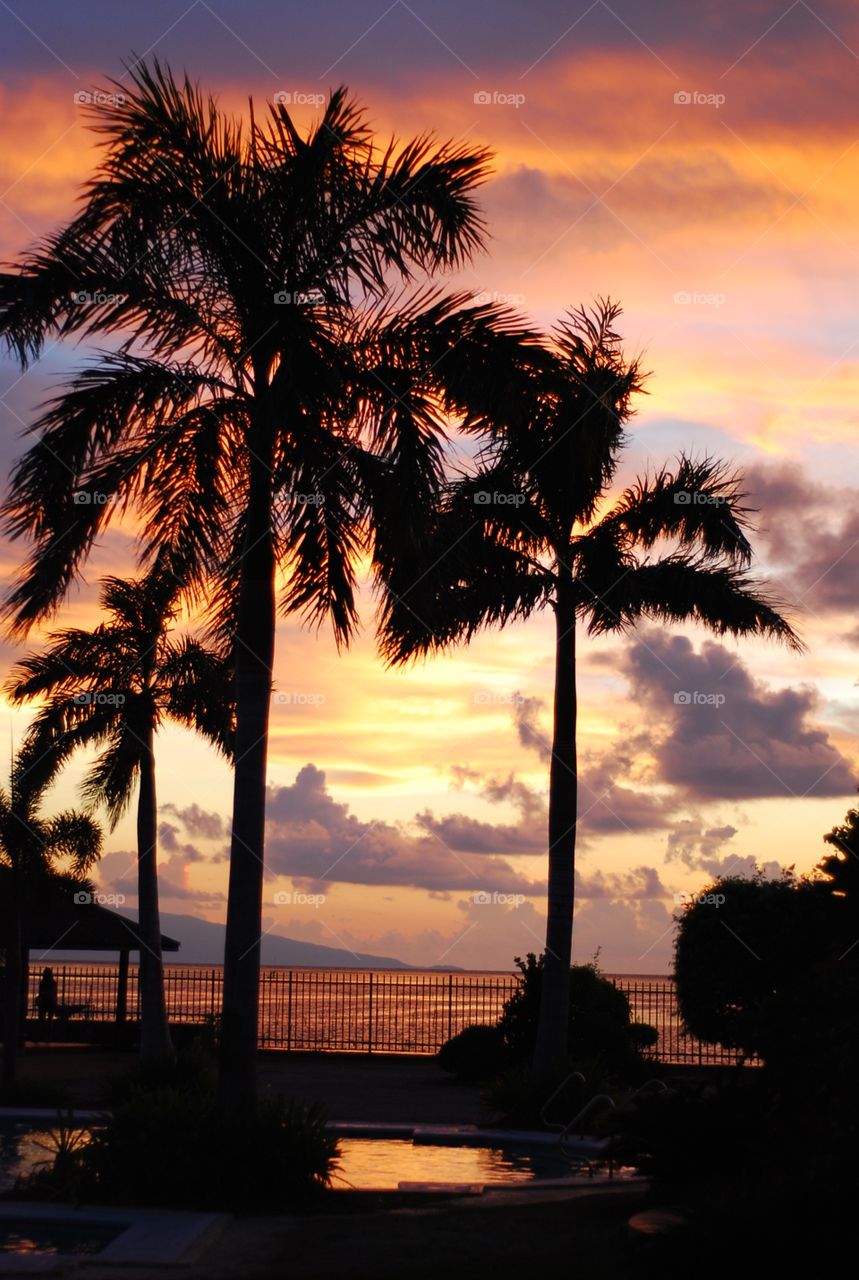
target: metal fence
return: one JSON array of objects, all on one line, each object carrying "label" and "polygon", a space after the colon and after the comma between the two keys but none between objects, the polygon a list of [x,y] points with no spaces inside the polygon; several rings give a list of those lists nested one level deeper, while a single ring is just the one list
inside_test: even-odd
[{"label": "metal fence", "polygon": [[[262,969],[259,1028],[261,1049],[432,1054],[451,1036],[472,1024],[496,1022],[517,984],[516,975],[374,970],[275,968]],[[655,1026],[659,1039],[648,1055],[675,1064],[728,1065],[738,1062],[737,1052],[695,1040],[681,1026],[673,980],[663,976],[607,975],[629,997],[633,1019]],[[117,1009],[118,967],[106,964],[54,964],[59,1004],[65,1020],[113,1021]],[[202,1024],[219,1015],[223,971],[218,967],[166,966],[165,987],[169,1018],[176,1024]],[[127,1017],[131,1022],[139,1017],[138,969],[131,965],[128,976]],[[35,1012],[39,972],[31,971],[31,1010]]]}]

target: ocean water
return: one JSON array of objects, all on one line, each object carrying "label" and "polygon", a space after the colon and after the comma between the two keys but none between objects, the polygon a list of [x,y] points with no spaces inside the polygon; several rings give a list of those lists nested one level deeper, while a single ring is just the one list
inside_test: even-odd
[{"label": "ocean water", "polygon": [[[495,1023],[518,982],[514,973],[372,970],[272,967],[261,970],[259,1046],[273,1049],[354,1052],[435,1053],[450,1036],[475,1023]],[[699,1042],[685,1033],[677,1011],[673,980],[665,975],[607,975],[629,996],[633,1019],[656,1026],[660,1038],[652,1055],[668,1062],[722,1064],[737,1061],[733,1052]],[[109,963],[87,964],[55,963],[59,1003],[67,1012],[70,1031],[77,1019],[113,1020],[117,1006],[118,965]],[[176,1023],[201,1023],[218,1016],[223,974],[220,966],[167,965],[164,974],[169,1015]],[[137,966],[129,968],[127,1015],[131,1020],[138,1016]],[[40,965],[32,964],[30,1013],[34,1015]]]}]

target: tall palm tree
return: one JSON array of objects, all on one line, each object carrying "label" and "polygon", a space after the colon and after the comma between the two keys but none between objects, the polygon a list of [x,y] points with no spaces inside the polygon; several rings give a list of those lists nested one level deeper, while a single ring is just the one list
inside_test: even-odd
[{"label": "tall palm tree", "polygon": [[179,583],[159,559],[151,573],[136,581],[109,577],[102,581],[101,605],[109,617],[90,631],[69,628],[50,635],[46,650],[20,660],[7,681],[7,694],[15,704],[41,697],[47,699],[33,721],[27,739],[34,752],[51,752],[59,767],[78,749],[95,747],[99,753],[84,782],[82,793],[91,806],[104,805],[112,830],[128,806],[137,786],[137,852],[141,1009],[140,1054],[145,1060],[169,1056],[172,1052],[164,989],[157,873],[157,807],[154,741],[159,725],[168,718],[198,731],[229,757],[233,740],[232,673],[226,660],[191,638],[172,639],[170,631],[178,609]]},{"label": "tall palm tree", "polygon": [[639,479],[605,510],[625,442],[624,428],[644,379],[637,361],[626,361],[615,325],[620,308],[601,299],[593,309],[573,311],[555,332],[544,371],[529,374],[533,410],[524,424],[497,431],[481,451],[477,473],[456,478],[448,487],[423,539],[410,552],[376,559],[382,589],[381,646],[390,663],[400,663],[469,639],[482,627],[524,618],[548,606],[555,614],[554,721],[549,784],[547,930],[535,1069],[544,1076],[566,1053],[577,820],[576,661],[578,628],[585,623],[589,635],[626,631],[643,617],[666,623],[696,621],[721,634],[771,636],[798,647],[793,630],[747,572],[752,554],[739,478],[711,459],[696,461],[682,455],[673,470],[663,469]]},{"label": "tall palm tree", "polygon": [[117,511],[133,505],[141,521],[144,560],[165,547],[192,598],[207,597],[221,634],[235,647],[236,755],[224,973],[220,1090],[223,1105],[237,1121],[255,1105],[267,741],[276,608],[332,623],[338,643],[347,643],[355,625],[355,577],[379,519],[406,526],[440,482],[445,414],[465,410],[474,421],[512,416],[517,402],[515,373],[533,337],[501,307],[469,305],[467,296],[442,297],[416,278],[467,261],[483,238],[473,192],[487,174],[487,152],[421,138],[378,150],[364,114],[341,88],[331,95],[320,122],[303,137],[282,103],[246,126],[220,113],[214,101],[156,64],[136,64],[127,86],[96,114],[104,149],[78,215],[0,278],[0,332],[24,366],[39,354],[47,336],[121,335],[121,345],[76,376],[34,425],[39,437],[14,470],[6,527],[36,544],[9,603],[17,632],[56,609],[96,539]]},{"label": "tall palm tree", "polygon": [[[71,809],[47,818],[40,812],[46,792],[57,772],[50,756],[26,743],[13,759],[9,788],[0,788],[0,865],[6,869],[4,878],[9,897],[4,918],[9,924],[4,941],[6,956],[3,999],[3,1086],[11,1086],[16,1080],[22,1013],[22,984],[24,976],[24,957],[28,944],[24,922],[27,907],[64,888],[69,894],[81,885],[81,878],[102,854],[102,831],[89,815]],[[73,878],[64,882],[57,874],[65,869]]]}]

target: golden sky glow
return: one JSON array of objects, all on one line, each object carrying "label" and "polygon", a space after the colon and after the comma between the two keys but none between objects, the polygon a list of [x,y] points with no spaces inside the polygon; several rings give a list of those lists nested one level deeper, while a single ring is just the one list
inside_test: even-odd
[{"label": "golden sky glow", "polygon": [[[626,640],[582,643],[580,735],[591,825],[583,824],[577,955],[587,959],[599,945],[606,969],[659,972],[669,963],[674,894],[701,886],[717,868],[747,869],[752,861],[810,868],[822,854],[821,837],[852,803],[857,753],[857,417],[859,401],[859,143],[856,82],[859,18],[849,4],[714,6],[699,16],[670,3],[645,16],[641,6],[570,5],[452,5],[296,5],[292,33],[269,4],[175,6],[165,2],[119,26],[98,3],[82,4],[78,24],[91,24],[91,40],[60,22],[58,3],[0,15],[0,65],[0,254],[8,260],[68,215],[95,156],[74,94],[120,72],[129,48],[150,48],[200,78],[237,111],[280,90],[311,95],[345,80],[367,105],[381,135],[435,131],[495,148],[495,175],[482,194],[490,235],[487,254],[452,283],[502,297],[534,320],[549,325],[568,307],[603,293],[621,299],[630,352],[643,350],[652,376],[633,425],[627,479],[683,450],[721,455],[743,466],[759,513],[759,567],[794,610],[808,651],[803,657],[761,644],[724,644],[729,660],[701,648],[707,637],[690,629],[691,653],[675,653],[657,628]],[[515,842],[542,829],[552,671],[552,620],[542,616],[409,671],[385,672],[374,653],[371,597],[364,594],[364,633],[349,653],[339,656],[330,637],[284,621],[279,628],[269,773],[275,810],[302,814],[273,829],[274,867],[288,865],[289,839],[341,841],[340,857],[327,876],[272,874],[265,925],[296,937],[427,963],[506,968],[515,953],[539,948],[545,857]],[[676,660],[677,680],[698,671],[727,691],[721,745],[771,781],[743,787],[739,765],[715,794],[706,768],[682,781],[682,758],[701,759],[669,694],[654,674]],[[162,848],[166,910],[222,917],[226,838],[205,836],[168,812],[163,817],[189,855]],[[158,742],[161,804],[229,816],[229,772],[200,741],[169,728]],[[86,354],[51,344],[43,362],[22,378],[8,360],[0,364],[4,461],[20,451],[17,436],[52,383]],[[74,626],[94,623],[97,574],[133,570],[131,527],[107,536],[62,620]],[[527,896],[520,906],[478,907],[472,898],[487,857]],[[276,889],[292,884],[325,884],[326,903],[310,912],[273,903]],[[115,879],[134,832],[129,818],[110,837],[104,884]],[[785,744],[762,762],[754,726],[768,717]],[[479,838],[441,822],[457,815],[481,824],[480,851],[457,846]],[[412,859],[428,868],[407,884],[384,870]],[[359,873],[348,832],[377,851]],[[319,820],[322,793],[339,808],[336,833]],[[21,548],[3,545],[2,576],[13,575]],[[68,801],[84,766],[75,764],[57,790]],[[310,763],[326,775],[322,792],[311,775],[295,778]],[[6,710],[16,734],[27,715]],[[759,709],[743,719],[733,697]],[[309,121],[316,108],[299,104],[296,115]]]}]

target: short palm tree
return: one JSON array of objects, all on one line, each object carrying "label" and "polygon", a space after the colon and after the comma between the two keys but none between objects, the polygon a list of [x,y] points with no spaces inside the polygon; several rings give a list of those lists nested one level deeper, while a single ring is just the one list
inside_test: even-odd
[{"label": "short palm tree", "polygon": [[746,572],[752,553],[739,479],[711,459],[695,461],[681,455],[675,467],[642,477],[605,510],[625,441],[623,429],[643,381],[638,363],[625,360],[615,325],[620,307],[601,300],[593,310],[577,310],[556,330],[545,369],[531,378],[532,411],[525,424],[495,433],[482,450],[478,472],[451,482],[421,544],[376,563],[382,588],[381,645],[387,660],[397,664],[471,638],[481,627],[521,619],[547,606],[555,613],[554,723],[549,782],[547,932],[535,1069],[544,1076],[565,1055],[572,942],[577,814],[576,674],[577,630],[584,622],[590,635],[626,631],[643,617],[669,623],[695,621],[721,634],[771,636],[798,646],[792,627]]},{"label": "short palm tree", "polygon": [[418,278],[463,263],[481,245],[483,228],[473,194],[487,172],[487,152],[421,138],[379,150],[363,113],[342,89],[332,94],[319,122],[303,137],[283,104],[246,127],[164,68],[137,63],[119,93],[96,113],[105,148],[78,215],[0,278],[0,332],[24,366],[39,354],[47,336],[120,335],[119,349],[100,357],[65,388],[35,426],[39,438],[15,468],[6,514],[9,531],[36,544],[9,603],[15,629],[22,631],[57,608],[96,539],[116,512],[131,504],[140,516],[144,559],[166,547],[190,594],[208,598],[221,635],[235,646],[236,756],[221,1033],[220,1099],[236,1120],[255,1107],[267,744],[276,608],[331,622],[339,643],[347,643],[355,623],[355,576],[377,528],[392,547],[440,482],[445,414],[466,410],[473,420],[504,420],[516,403],[514,374],[533,337],[501,309],[427,291]]},{"label": "short palm tree", "polygon": [[140,1056],[150,1060],[172,1054],[164,990],[157,874],[157,810],[154,742],[159,725],[167,718],[200,732],[229,758],[233,747],[232,673],[226,660],[191,638],[173,639],[170,632],[177,610],[178,582],[159,560],[152,572],[137,581],[107,577],[102,583],[101,604],[108,617],[90,631],[69,628],[50,635],[45,651],[25,657],[11,672],[6,693],[16,703],[35,698],[46,698],[30,729],[27,740],[33,752],[48,752],[60,767],[79,748],[95,748],[99,753],[85,780],[82,793],[91,806],[104,805],[112,829],[129,804],[137,786],[137,851],[141,1010]]},{"label": "short palm tree", "polygon": [[[5,971],[3,989],[3,1086],[11,1086],[16,1078],[22,1014],[24,959],[28,946],[24,921],[30,905],[43,902],[48,895],[64,890],[69,895],[82,884],[81,879],[102,854],[102,831],[89,815],[71,809],[50,817],[42,816],[42,802],[56,772],[53,760],[42,751],[25,744],[13,759],[9,787],[0,789],[0,867],[4,867],[4,887],[8,895],[4,917]],[[72,878],[63,880],[61,871],[69,872]]]}]

